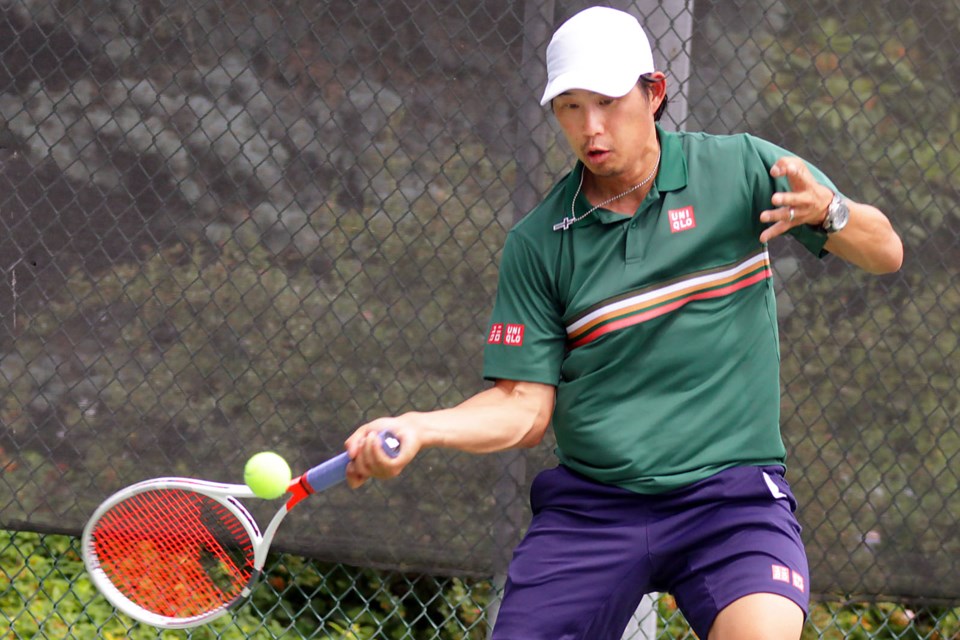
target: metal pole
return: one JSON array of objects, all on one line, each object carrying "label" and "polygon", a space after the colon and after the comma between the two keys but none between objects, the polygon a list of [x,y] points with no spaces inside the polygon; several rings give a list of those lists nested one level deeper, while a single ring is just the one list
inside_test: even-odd
[{"label": "metal pole", "polygon": [[[656,67],[667,74],[669,105],[660,123],[667,129],[680,130],[684,128],[689,113],[688,102],[691,43],[694,11],[693,0],[633,0],[622,9],[631,13],[639,19],[651,41]],[[658,615],[656,604],[660,594],[652,593],[643,598],[622,636],[622,640],[653,640],[657,637]]]},{"label": "metal pole", "polygon": [[[538,203],[542,194],[548,131],[537,95],[546,82],[545,49],[552,31],[554,19],[554,0],[525,0],[523,7],[523,44],[514,103],[517,107],[517,122],[515,140],[517,174],[512,196],[514,222],[518,221]],[[509,451],[501,454],[503,462],[502,472],[494,490],[497,502],[503,510],[494,526],[495,550],[494,566],[500,571],[494,579],[497,594],[487,606],[486,617],[492,631],[499,610],[500,598],[506,579],[505,571],[513,548],[519,538],[523,515],[525,498],[520,490],[525,485],[526,459],[521,451]]]},{"label": "metal pole", "polygon": [[544,108],[539,105],[539,98],[546,81],[545,51],[554,26],[554,14],[555,4],[553,0],[526,0],[524,4],[523,27],[523,45],[517,94],[514,99],[517,106],[517,126],[515,138],[517,165],[516,181],[512,196],[514,208],[514,221],[520,220],[540,201],[545,186],[542,179],[545,174],[545,160],[549,130],[544,114]]}]

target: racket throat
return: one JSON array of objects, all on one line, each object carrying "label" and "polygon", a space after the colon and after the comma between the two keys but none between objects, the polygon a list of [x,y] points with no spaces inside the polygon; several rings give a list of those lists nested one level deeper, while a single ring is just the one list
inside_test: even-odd
[{"label": "racket throat", "polygon": [[306,474],[303,474],[292,481],[288,487],[287,492],[291,494],[286,503],[286,508],[288,511],[294,506],[307,497],[316,492],[309,484],[306,478]]}]

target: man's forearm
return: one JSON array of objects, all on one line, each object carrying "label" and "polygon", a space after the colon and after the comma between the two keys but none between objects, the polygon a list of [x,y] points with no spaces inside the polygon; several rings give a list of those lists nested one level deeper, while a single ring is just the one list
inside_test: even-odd
[{"label": "man's forearm", "polygon": [[473,396],[455,407],[427,412],[412,412],[399,417],[416,428],[424,446],[449,448],[474,453],[486,453],[520,447],[533,446],[540,442],[549,423],[553,407],[555,392],[553,386],[528,383],[517,383],[502,381],[495,386]]},{"label": "man's forearm", "polygon": [[876,208],[865,204],[848,201],[850,212],[849,222],[842,230],[830,235],[825,245],[827,251],[873,274],[882,274],[894,272],[900,269],[903,259],[903,245],[886,216]]}]

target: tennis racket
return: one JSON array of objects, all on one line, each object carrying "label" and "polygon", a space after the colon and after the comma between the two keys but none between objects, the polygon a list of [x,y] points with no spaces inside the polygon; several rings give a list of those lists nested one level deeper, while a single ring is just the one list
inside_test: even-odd
[{"label": "tennis racket", "polygon": [[[343,482],[350,459],[346,451],[293,479],[288,488],[289,497],[261,533],[254,518],[238,499],[255,497],[247,485],[218,483],[186,478],[169,477],[146,480],[122,489],[105,500],[96,510],[83,530],[81,545],[85,566],[98,590],[121,612],[155,627],[177,629],[202,625],[220,616],[246,599],[259,577],[278,526],[290,510],[307,496]],[[392,458],[399,454],[400,441],[388,431],[380,434],[383,451]]]}]

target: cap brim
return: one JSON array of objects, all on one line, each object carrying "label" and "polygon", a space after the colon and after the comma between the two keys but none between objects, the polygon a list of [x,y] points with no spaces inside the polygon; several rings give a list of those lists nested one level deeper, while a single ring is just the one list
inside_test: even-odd
[{"label": "cap brim", "polygon": [[577,89],[589,91],[610,97],[619,98],[630,92],[640,78],[640,73],[633,77],[628,76],[616,79],[601,77],[597,74],[586,74],[582,72],[572,72],[557,76],[548,83],[540,102],[541,106],[548,104],[552,99],[565,92]]}]

